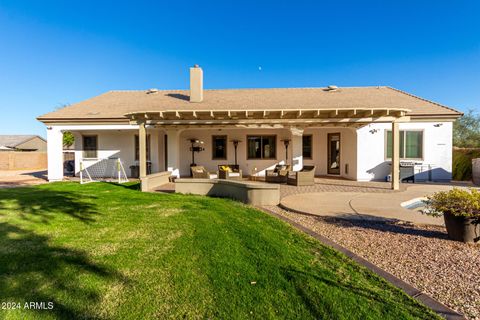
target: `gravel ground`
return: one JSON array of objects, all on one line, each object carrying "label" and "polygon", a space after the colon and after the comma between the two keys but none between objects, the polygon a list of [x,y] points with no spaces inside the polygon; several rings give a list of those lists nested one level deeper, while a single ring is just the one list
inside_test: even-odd
[{"label": "gravel ground", "polygon": [[404,223],[361,221],[349,221],[333,218],[309,216],[286,211],[275,206],[266,208],[284,216],[328,238],[345,247],[431,296],[470,319],[480,320],[480,244],[466,244],[448,240],[445,227],[429,226],[421,226]]}]

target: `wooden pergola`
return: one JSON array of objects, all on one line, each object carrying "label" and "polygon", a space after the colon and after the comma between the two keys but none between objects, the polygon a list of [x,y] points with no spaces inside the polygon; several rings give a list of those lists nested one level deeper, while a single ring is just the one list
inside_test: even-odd
[{"label": "wooden pergola", "polygon": [[308,128],[325,127],[347,127],[358,128],[373,123],[391,123],[392,131],[392,178],[391,185],[393,190],[399,190],[400,139],[399,122],[410,122],[410,117],[406,115],[410,110],[403,108],[333,108],[329,109],[294,109],[234,110],[187,110],[141,111],[124,114],[132,124],[139,124],[139,153],[140,177],[146,176],[146,125],[171,129],[205,128],[226,127],[249,128],[271,128],[294,127]]}]

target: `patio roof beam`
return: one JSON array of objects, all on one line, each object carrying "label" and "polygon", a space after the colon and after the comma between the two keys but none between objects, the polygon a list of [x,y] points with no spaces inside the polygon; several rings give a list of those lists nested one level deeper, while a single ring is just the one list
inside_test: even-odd
[{"label": "patio roof beam", "polygon": [[274,119],[270,118],[258,119],[212,119],[208,120],[204,119],[191,119],[173,120],[175,119],[152,120],[151,124],[166,125],[200,125],[204,124],[215,125],[226,125],[249,124],[294,124],[298,125],[307,124],[315,124],[313,125],[322,124],[345,123],[389,123],[395,120],[400,120],[403,122],[407,122],[411,119],[407,117],[398,118],[390,116],[384,116],[386,117],[366,118],[312,118],[305,118],[299,119],[293,118]]},{"label": "patio roof beam", "polygon": [[353,109],[353,110],[347,112],[347,117],[352,117],[356,116],[357,112],[357,109]]},{"label": "patio roof beam", "polygon": [[337,109],[333,111],[332,110],[329,114],[329,117],[334,118],[332,117],[337,117],[338,115],[338,109]]},{"label": "patio roof beam", "polygon": [[285,109],[281,110],[277,109],[251,110],[176,110],[149,112],[141,112],[126,114],[131,123],[147,119],[164,123],[171,121],[188,121],[192,120],[199,121],[215,121],[219,120],[240,121],[263,121],[270,120],[278,122],[289,121],[308,121],[312,120],[316,121],[339,122],[390,122],[395,119],[405,121],[411,120],[406,115],[408,109],[311,109],[289,110]]}]

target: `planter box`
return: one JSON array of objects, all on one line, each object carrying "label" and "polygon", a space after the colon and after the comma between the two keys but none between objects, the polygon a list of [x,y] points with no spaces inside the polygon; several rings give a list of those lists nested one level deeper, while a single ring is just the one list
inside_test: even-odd
[{"label": "planter box", "polygon": [[480,220],[475,218],[466,217],[460,216],[455,216],[449,213],[444,213],[444,218],[447,231],[449,238],[456,241],[467,242],[478,242],[480,239]]}]

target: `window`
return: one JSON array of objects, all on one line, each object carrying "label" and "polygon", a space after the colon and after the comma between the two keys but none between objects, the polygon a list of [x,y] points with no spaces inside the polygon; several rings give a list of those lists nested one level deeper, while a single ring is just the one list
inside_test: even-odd
[{"label": "window", "polygon": [[[139,161],[139,136],[137,135],[135,135],[135,161]],[[146,145],[147,161],[150,161],[150,135],[147,135],[146,140]]]},{"label": "window", "polygon": [[302,138],[302,144],[303,152],[302,150],[303,156],[303,157],[308,159],[312,159],[312,135],[304,135]]},{"label": "window", "polygon": [[[423,159],[423,131],[408,131],[400,130],[400,159]],[[392,133],[389,129],[387,132],[387,138],[386,157],[391,159],[392,155]]]},{"label": "window", "polygon": [[83,136],[83,158],[97,158],[97,136]]},{"label": "window", "polygon": [[248,146],[248,159],[276,159],[276,136],[247,136]]},{"label": "window", "polygon": [[227,136],[212,136],[212,159],[227,159]]}]

